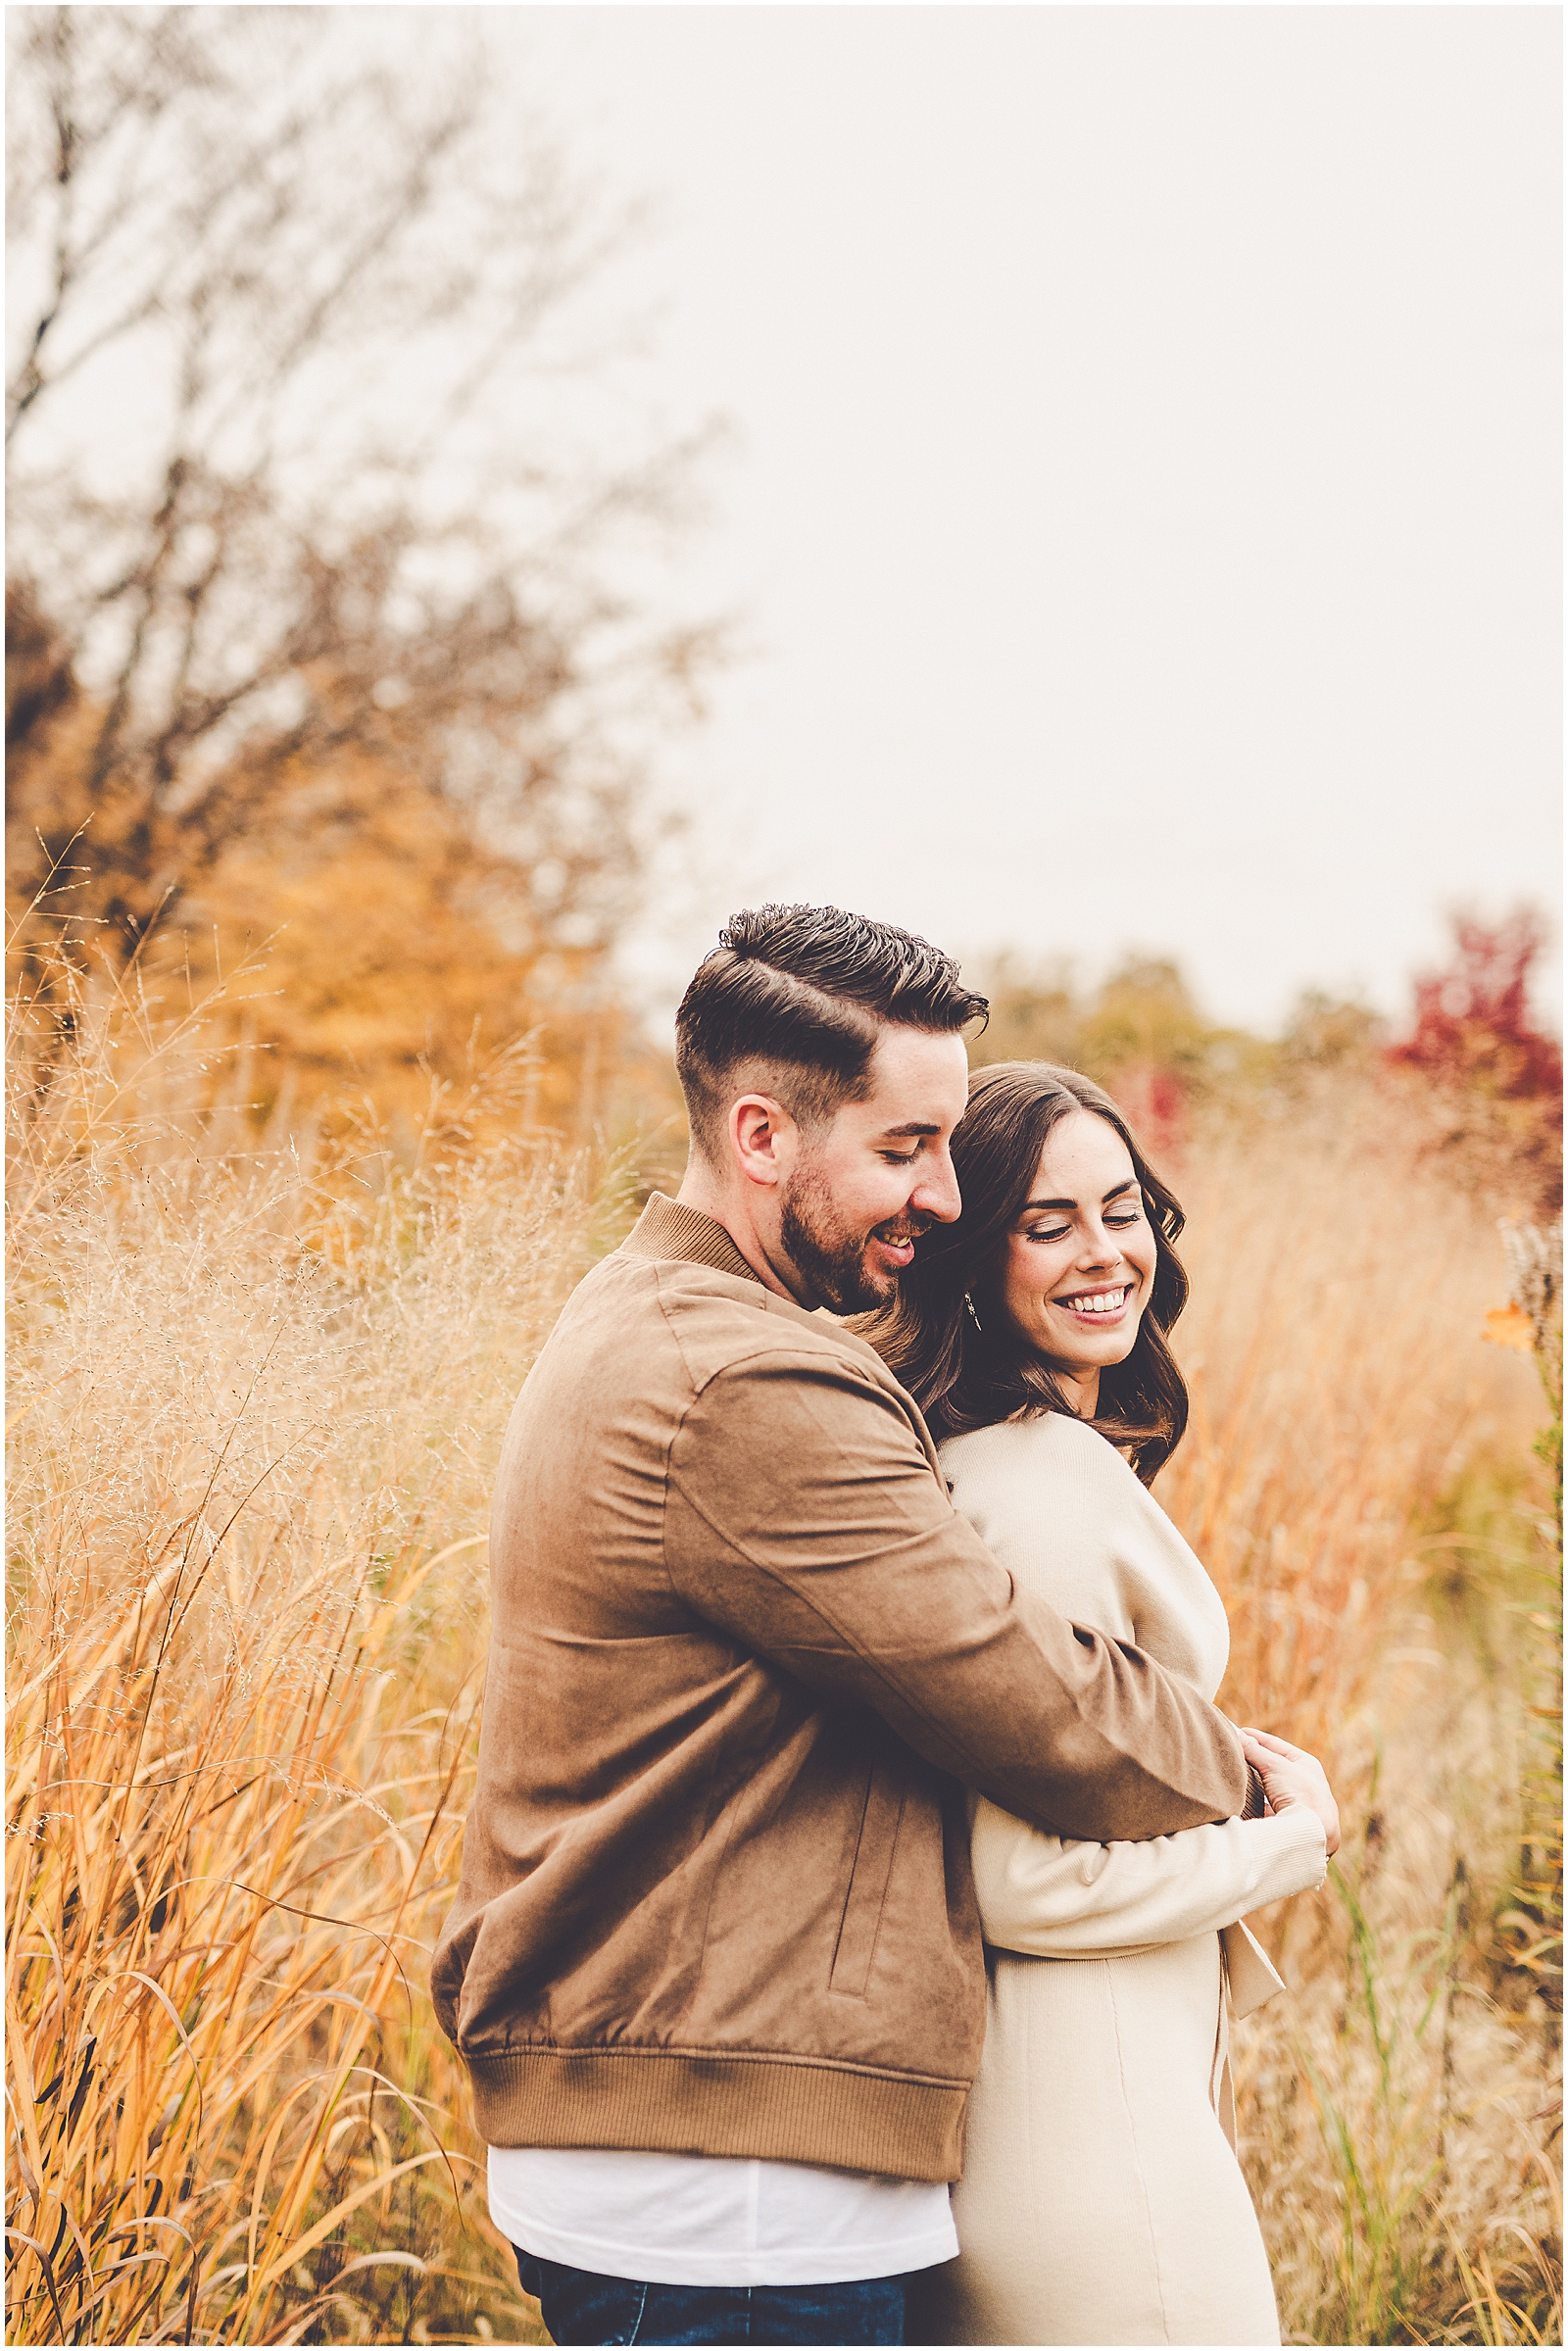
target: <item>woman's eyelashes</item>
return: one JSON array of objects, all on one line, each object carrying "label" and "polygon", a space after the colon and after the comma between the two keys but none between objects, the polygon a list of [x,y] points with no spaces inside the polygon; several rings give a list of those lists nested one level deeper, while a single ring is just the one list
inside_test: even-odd
[{"label": "woman's eyelashes", "polygon": [[[1026,1228],[1023,1237],[1029,1241],[1048,1244],[1056,1244],[1070,1236],[1072,1228],[1066,1224],[1051,1227]],[[1140,1210],[1133,1209],[1106,1213],[1101,1221],[1107,1229],[1120,1230],[1135,1226],[1142,1221]]]}]

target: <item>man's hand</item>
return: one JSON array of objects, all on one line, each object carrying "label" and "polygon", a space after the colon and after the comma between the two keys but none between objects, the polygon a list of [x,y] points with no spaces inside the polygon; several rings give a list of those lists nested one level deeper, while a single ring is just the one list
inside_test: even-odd
[{"label": "man's hand", "polygon": [[1247,1760],[1260,1773],[1272,1811],[1277,1813],[1300,1804],[1316,1814],[1325,1829],[1327,1855],[1332,1856],[1340,1846],[1341,1835],[1338,1808],[1321,1763],[1311,1754],[1271,1734],[1244,1728],[1240,1732]]}]

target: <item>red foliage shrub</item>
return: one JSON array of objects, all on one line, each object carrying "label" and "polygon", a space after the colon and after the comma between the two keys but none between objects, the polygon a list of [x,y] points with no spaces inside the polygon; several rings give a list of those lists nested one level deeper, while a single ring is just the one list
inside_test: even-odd
[{"label": "red foliage shrub", "polygon": [[1455,955],[1446,968],[1415,980],[1415,1020],[1410,1036],[1387,1048],[1388,1061],[1513,1101],[1560,1102],[1563,1090],[1562,1047],[1531,1021],[1528,1001],[1530,973],[1548,937],[1544,916],[1525,906],[1494,926],[1465,915],[1453,918]]},{"label": "red foliage shrub", "polygon": [[1180,1166],[1183,1160],[1187,1126],[1187,1090],[1180,1071],[1139,1061],[1117,1069],[1108,1081],[1111,1094],[1148,1155],[1159,1166]]}]

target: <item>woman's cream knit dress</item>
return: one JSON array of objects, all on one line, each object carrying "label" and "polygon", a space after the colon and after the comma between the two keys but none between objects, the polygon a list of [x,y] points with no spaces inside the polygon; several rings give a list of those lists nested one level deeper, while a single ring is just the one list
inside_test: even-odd
[{"label": "woman's cream knit dress", "polygon": [[[969,2113],[964,2175],[954,2196],[960,2259],[912,2278],[906,2339],[912,2344],[1275,2344],[1280,2333],[1261,2233],[1232,2146],[1226,2013],[1246,2014],[1281,1983],[1240,1921],[1246,1912],[1324,1881],[1324,1830],[1303,1806],[1263,1821],[1230,1821],[1141,1843],[1087,1844],[1048,1836],[975,1797],[971,1845],[989,1962],[988,2036]],[[952,1439],[941,1453],[956,1504],[1012,1576],[1073,1618],[1134,1643],[1212,1696],[1224,1675],[1229,1645],[1225,1609],[1200,1563],[1121,1456],[1090,1427],[1060,1415],[1044,1415]]]}]

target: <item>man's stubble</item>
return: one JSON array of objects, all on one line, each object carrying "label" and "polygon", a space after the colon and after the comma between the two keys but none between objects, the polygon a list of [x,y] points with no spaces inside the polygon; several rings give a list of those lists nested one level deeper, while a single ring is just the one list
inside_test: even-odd
[{"label": "man's stubble", "polygon": [[845,1315],[880,1307],[898,1293],[898,1277],[893,1272],[879,1278],[866,1263],[866,1250],[873,1235],[889,1225],[916,1231],[925,1229],[924,1220],[900,1217],[871,1228],[852,1227],[834,1204],[829,1185],[809,1160],[791,1181],[782,1201],[780,1230],[783,1246],[818,1302],[836,1314]]}]

